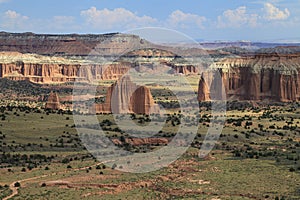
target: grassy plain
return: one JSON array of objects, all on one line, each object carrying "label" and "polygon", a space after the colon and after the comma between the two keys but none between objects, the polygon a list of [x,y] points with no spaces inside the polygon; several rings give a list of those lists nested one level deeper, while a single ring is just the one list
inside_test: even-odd
[{"label": "grassy plain", "polygon": [[[196,137],[187,152],[169,166],[153,172],[141,174],[127,173],[112,169],[104,165],[97,160],[85,149],[75,128],[73,116],[70,112],[52,111],[36,108],[28,108],[25,104],[10,100],[9,106],[0,107],[0,199],[4,199],[11,194],[16,182],[20,182],[17,192],[11,199],[98,199],[212,199],[216,200],[247,199],[300,199],[300,111],[299,104],[295,103],[271,106],[266,104],[255,106],[250,102],[228,102],[226,121],[222,132],[212,152],[204,159],[198,158],[198,153],[208,129],[211,119],[210,104],[201,104],[199,126]],[[177,132],[178,128],[180,115],[174,94],[163,87],[158,87],[149,82],[149,87],[156,101],[168,107],[165,119],[169,120],[164,126],[154,137],[164,138],[171,140]],[[97,117],[108,138],[123,141],[131,136],[125,130],[120,130],[114,120],[112,115],[98,115]],[[130,145],[124,142],[119,146],[129,151],[140,153],[153,151],[164,146],[156,144]],[[135,124],[143,126],[147,125],[149,117],[137,115],[132,117]],[[187,76],[188,81],[195,91],[199,80],[196,76]],[[22,96],[29,96],[38,86],[27,86],[20,92],[26,92]],[[197,113],[190,111],[188,118],[192,127],[195,122]],[[48,93],[49,88],[44,88],[36,93]],[[63,95],[70,95],[70,89],[66,88]],[[130,129],[130,124],[125,124],[123,128]],[[103,83],[107,87],[111,82]],[[14,85],[10,88],[20,88]],[[4,82],[6,86],[11,83]],[[2,106],[8,103],[2,102]]]},{"label": "grassy plain", "polygon": [[[26,112],[15,108],[10,110],[6,108],[3,112],[6,118],[0,121],[0,130],[1,166],[0,173],[1,197],[7,196],[10,192],[7,186],[18,181],[21,185],[17,194],[12,199],[159,199],[300,199],[300,163],[299,159],[300,147],[300,109],[294,105],[280,106],[231,110],[227,111],[227,121],[219,140],[214,149],[206,159],[197,158],[198,149],[206,133],[209,122],[209,111],[202,111],[200,125],[197,136],[190,149],[178,160],[168,167],[154,172],[143,174],[134,174],[121,172],[102,165],[89,154],[81,144],[74,125],[72,115],[54,113],[42,110],[37,112],[33,110]],[[177,128],[169,123],[160,134],[172,139],[172,130]],[[120,138],[123,134],[114,130],[116,125],[112,124],[108,136],[114,138]],[[99,120],[113,120],[109,114],[104,116],[98,115]],[[35,159],[34,155],[44,155],[45,157]],[[27,155],[28,159],[22,160],[22,155]],[[3,155],[9,155],[13,159],[9,159]],[[13,155],[20,155],[17,160]],[[142,147],[131,147],[136,150]]]}]

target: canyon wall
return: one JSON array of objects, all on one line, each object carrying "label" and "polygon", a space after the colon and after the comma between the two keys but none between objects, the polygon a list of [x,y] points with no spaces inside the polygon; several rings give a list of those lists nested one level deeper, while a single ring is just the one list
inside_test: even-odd
[{"label": "canyon wall", "polygon": [[[273,54],[256,54],[254,55],[250,55],[234,58],[230,58],[220,61],[215,64],[214,68],[218,70],[222,79],[228,100],[269,100],[285,102],[297,101],[300,100],[300,54],[287,55]],[[210,100],[210,97],[214,80],[208,85],[202,77],[199,82],[198,99],[202,101]],[[201,75],[205,78],[205,73]]]},{"label": "canyon wall", "polygon": [[28,80],[32,82],[43,83],[70,82],[72,82],[76,80],[80,81],[103,80],[116,80],[118,79],[129,70],[133,66],[129,63],[123,62],[110,63],[106,64],[94,64],[86,62],[76,60],[72,60],[59,57],[44,56],[33,54],[24,54],[16,52],[0,52],[0,77],[9,79],[14,80]]},{"label": "canyon wall", "polygon": [[[143,66],[138,70],[144,70],[150,66],[151,70],[159,70],[161,66],[151,66],[151,60],[171,68],[173,72],[188,75],[195,75],[200,74],[199,67],[187,62],[185,58],[175,54],[178,48],[155,45],[135,35],[115,33],[98,35],[79,35],[75,34],[61,35],[53,35],[26,33],[12,33],[0,32],[0,76],[14,80],[27,80],[39,83],[52,83],[71,82],[77,80],[83,81],[98,80],[117,80],[125,74],[130,68],[135,67],[137,63]],[[227,99],[232,100],[261,100],[268,99],[276,101],[300,101],[300,79],[299,74],[300,58],[299,47],[280,47],[259,50],[255,52],[244,49],[234,49],[230,48],[203,50],[194,47],[184,48],[181,52],[189,58],[194,56],[205,55],[217,60],[226,57],[216,63],[214,68],[219,70],[226,91]],[[219,83],[205,80],[205,74],[202,74],[199,82],[198,95],[199,102],[209,100],[218,92],[211,93],[212,88],[216,88]],[[121,61],[111,62],[104,65],[95,64],[84,61],[84,57],[89,56],[102,56],[108,60],[112,60],[122,54]],[[137,45],[141,49],[123,55],[124,51],[131,49]],[[238,52],[239,57],[235,57],[229,52]],[[141,88],[142,93],[148,93],[147,88]]]},{"label": "canyon wall", "polygon": [[17,63],[0,63],[0,77],[5,78],[13,80],[28,80],[32,82],[41,83],[72,82],[76,80],[83,81],[96,80],[116,80],[128,71],[131,66],[125,63],[102,65],[91,65],[69,64],[41,63],[43,64],[35,63],[29,63],[19,62]]},{"label": "canyon wall", "polygon": [[[127,72],[131,68],[135,68],[139,70],[135,63],[132,63],[124,61],[107,63],[108,64],[97,64],[89,63],[89,61],[79,60],[73,60],[60,57],[48,56],[43,56],[35,54],[24,54],[16,52],[0,52],[0,77],[4,77],[13,80],[28,80],[32,82],[41,83],[71,82],[76,81],[104,80],[117,80]],[[175,65],[165,61],[161,61],[162,65],[172,68],[174,73],[191,74],[197,74],[198,72],[197,67],[190,65]],[[142,66],[147,69],[155,70],[159,70],[159,66],[155,66],[147,61],[146,63],[139,63],[139,66]]]}]

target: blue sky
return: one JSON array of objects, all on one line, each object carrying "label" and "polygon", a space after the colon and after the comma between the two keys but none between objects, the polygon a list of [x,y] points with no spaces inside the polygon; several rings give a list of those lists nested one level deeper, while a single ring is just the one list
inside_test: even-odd
[{"label": "blue sky", "polygon": [[1,31],[18,32],[57,33],[95,33],[122,32],[130,29],[146,27],[162,27],[176,30],[186,34],[195,39],[201,39],[209,41],[220,40],[229,40],[233,41],[238,40],[265,41],[286,41],[291,42],[300,41],[300,0],[271,0],[267,1],[253,0],[214,0],[210,1],[198,0],[85,0],[0,0],[0,27]]}]

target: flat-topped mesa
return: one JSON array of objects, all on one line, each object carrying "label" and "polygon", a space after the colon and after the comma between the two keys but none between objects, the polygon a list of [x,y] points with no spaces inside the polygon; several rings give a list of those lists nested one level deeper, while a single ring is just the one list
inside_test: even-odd
[{"label": "flat-topped mesa", "polygon": [[48,97],[48,99],[45,106],[46,109],[58,110],[62,108],[61,107],[58,95],[56,94],[58,93],[51,92]]},{"label": "flat-topped mesa", "polygon": [[34,53],[36,54],[54,56],[52,55],[73,56],[88,56],[93,52],[97,53],[98,51],[102,55],[119,55],[123,53],[127,49],[132,46],[136,44],[147,44],[147,42],[137,36],[128,34],[113,33],[107,34],[84,34],[86,35],[72,34],[58,35],[26,33],[12,33],[0,32],[0,51],[15,51],[23,53]]},{"label": "flat-topped mesa", "polygon": [[[0,52],[0,77],[4,77],[13,80],[26,80],[38,83],[48,83],[81,81],[98,80],[98,79],[107,80],[117,80],[130,70],[129,69],[134,67],[134,63],[124,61],[114,62],[103,64],[95,64],[88,60],[74,60],[61,57],[49,56],[43,56],[35,54],[24,54],[16,52]],[[194,74],[198,72],[197,68],[191,65],[171,64],[165,61],[163,64],[173,69],[174,73],[190,74]]]},{"label": "flat-topped mesa", "polygon": [[152,96],[149,89],[144,86],[139,86],[135,84],[130,80],[129,76],[124,76],[119,80],[108,88],[105,102],[102,104],[94,104],[94,110],[91,110],[91,112],[100,113],[116,113],[114,114],[129,113],[144,114],[159,113],[159,105],[155,104]]},{"label": "flat-topped mesa", "polygon": [[[219,69],[227,95],[227,100],[268,100],[284,102],[299,101],[300,99],[300,54],[290,54],[286,55],[272,54],[259,54],[250,56],[234,58],[228,58],[215,64],[215,68]],[[209,89],[205,88],[203,82],[205,81],[200,78],[198,95],[200,100],[205,100],[209,94]]]},{"label": "flat-topped mesa", "polygon": [[43,56],[35,54],[23,54],[16,52],[0,52],[0,77],[4,77],[13,80],[28,80],[32,82],[42,83],[63,82],[83,81],[96,80],[102,79],[103,80],[116,80],[118,79],[129,70],[132,66],[130,63],[122,62],[103,64],[104,65],[90,63],[82,61],[66,59],[61,57],[53,57]]}]

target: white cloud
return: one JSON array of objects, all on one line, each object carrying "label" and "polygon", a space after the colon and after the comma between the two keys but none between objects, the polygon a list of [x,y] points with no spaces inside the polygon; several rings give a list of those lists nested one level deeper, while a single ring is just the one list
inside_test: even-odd
[{"label": "white cloud", "polygon": [[28,21],[29,17],[25,16],[24,16],[20,14],[15,11],[11,10],[7,10],[2,17],[2,21],[3,21],[1,25],[3,28],[10,29],[14,29],[18,30],[22,29],[26,27],[28,27]]},{"label": "white cloud", "polygon": [[173,27],[182,28],[191,28],[195,27],[195,25],[200,28],[204,28],[203,24],[206,20],[206,18],[205,17],[194,14],[189,13],[185,13],[179,10],[175,10],[177,11],[172,12],[169,16],[167,23]]},{"label": "white cloud", "polygon": [[290,13],[288,9],[286,8],[283,10],[281,10],[273,5],[274,4],[269,3],[265,3],[264,6],[264,10],[266,13],[264,17],[265,19],[270,20],[283,20],[287,19],[290,15]]},{"label": "white cloud", "polygon": [[85,18],[87,25],[89,25],[93,27],[94,28],[98,28],[102,30],[108,30],[122,28],[133,28],[141,26],[149,26],[153,24],[157,21],[156,19],[148,16],[139,16],[132,12],[123,8],[117,8],[113,10],[105,9],[101,10],[97,10],[97,8],[95,7],[91,7],[90,9],[81,11],[81,16]]},{"label": "white cloud", "polygon": [[29,17],[24,16],[20,16],[22,15],[18,13],[15,11],[9,10],[5,12],[5,17],[9,19],[26,19]]},{"label": "white cloud", "polygon": [[228,28],[235,27],[248,26],[253,27],[257,26],[257,21],[259,17],[257,14],[253,14],[247,13],[247,9],[245,6],[241,6],[234,10],[228,10],[224,11],[222,16],[218,16],[218,20],[217,25],[219,28],[223,28],[230,27]]}]

